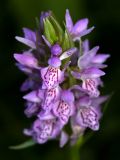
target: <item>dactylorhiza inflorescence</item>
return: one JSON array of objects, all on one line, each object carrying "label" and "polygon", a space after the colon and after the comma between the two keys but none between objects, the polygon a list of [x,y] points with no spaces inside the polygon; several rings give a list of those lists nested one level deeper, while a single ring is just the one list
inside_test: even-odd
[{"label": "dactylorhiza inflorescence", "polygon": [[[42,144],[52,139],[60,139],[60,147],[62,147],[66,144],[69,139],[72,145],[82,136],[87,128],[89,128],[95,131],[99,130],[99,121],[102,115],[101,110],[101,104],[107,100],[107,96],[100,96],[99,87],[103,86],[103,83],[100,77],[106,74],[101,70],[107,66],[104,63],[109,56],[109,54],[97,53],[99,49],[99,46],[93,47],[91,50],[89,47],[89,42],[87,39],[83,39],[85,35],[89,34],[95,27],[88,28],[88,20],[87,18],[79,20],[74,25],[68,9],[66,10],[65,19],[65,26],[63,30],[51,11],[41,13],[40,20],[37,30],[33,31],[27,28],[23,28],[24,37],[20,37],[16,36],[16,39],[21,42],[28,46],[28,50],[27,50],[22,53],[15,53],[14,58],[16,59],[18,68],[26,74],[27,78],[21,87],[21,91],[29,91],[23,98],[26,102],[24,114],[29,118],[34,117],[34,121],[31,125],[29,129],[24,129],[24,135],[31,136],[36,143]],[[71,128],[71,131],[68,131],[68,128]]]}]

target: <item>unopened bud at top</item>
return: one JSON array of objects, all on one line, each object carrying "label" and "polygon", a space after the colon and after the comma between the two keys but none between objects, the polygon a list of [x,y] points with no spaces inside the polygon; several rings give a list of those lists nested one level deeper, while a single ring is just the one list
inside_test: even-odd
[{"label": "unopened bud at top", "polygon": [[59,44],[56,44],[51,47],[51,51],[52,55],[58,56],[62,53],[62,49]]}]

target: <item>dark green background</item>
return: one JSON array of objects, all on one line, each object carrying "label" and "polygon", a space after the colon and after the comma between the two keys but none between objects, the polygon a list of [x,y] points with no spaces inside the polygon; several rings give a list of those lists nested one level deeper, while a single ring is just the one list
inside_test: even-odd
[{"label": "dark green background", "polygon": [[23,94],[19,92],[19,88],[25,77],[14,65],[13,52],[19,52],[24,49],[24,45],[20,44],[14,39],[15,35],[22,35],[22,27],[26,27],[35,28],[35,16],[39,17],[41,11],[46,10],[53,10],[53,11],[61,22],[62,24],[64,17],[66,7],[69,8],[72,16],[75,22],[78,18],[88,17],[90,20],[90,26],[95,25],[96,28],[89,37],[91,41],[91,45],[101,45],[100,51],[102,52],[111,53],[111,58],[107,61],[109,68],[105,69],[107,74],[103,79],[105,83],[105,87],[102,92],[105,94],[114,93],[107,110],[101,122],[101,129],[97,132],[85,143],[80,151],[81,159],[84,160],[119,160],[120,158],[120,89],[120,39],[119,41],[120,33],[120,5],[119,0],[50,0],[1,0],[0,3],[0,160],[15,160],[19,159],[26,160],[26,159],[33,160],[70,160],[70,151],[68,145],[61,149],[58,146],[58,142],[54,141],[48,143],[43,145],[37,145],[34,147],[19,151],[9,150],[8,146],[17,144],[22,142],[27,139],[22,133],[22,129],[28,126],[29,120],[25,117],[23,112],[24,108],[24,103],[22,99]]}]

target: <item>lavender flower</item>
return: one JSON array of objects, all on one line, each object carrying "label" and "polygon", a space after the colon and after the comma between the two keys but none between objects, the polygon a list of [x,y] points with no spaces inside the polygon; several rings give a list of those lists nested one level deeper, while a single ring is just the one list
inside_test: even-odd
[{"label": "lavender flower", "polygon": [[79,38],[91,32],[94,28],[94,27],[89,28],[91,29],[87,29],[88,23],[88,19],[86,18],[80,20],[75,23],[75,25],[73,25],[73,22],[68,9],[67,8],[65,17],[66,23],[66,27],[68,31],[72,37],[74,41],[77,40],[81,39]]},{"label": "lavender flower", "polygon": [[[82,41],[82,37],[86,35],[92,31],[94,27],[88,29],[88,20],[87,18],[80,20],[73,25],[72,19],[70,15],[69,10],[66,10],[65,19],[66,24],[64,32],[60,25],[54,17],[51,11],[47,12],[42,12],[40,19],[40,25],[36,31],[31,30],[23,27],[24,37],[16,37],[17,40],[23,43],[30,48],[22,53],[15,53],[14,57],[17,63],[18,68],[26,74],[27,78],[21,87],[22,91],[30,91],[22,98],[26,101],[25,105],[25,109],[24,114],[29,118],[34,116],[36,120],[33,123],[29,129],[24,129],[24,134],[32,137],[35,142],[41,144],[46,142],[51,139],[60,139],[60,147],[62,147],[70,140],[71,144],[75,144],[79,137],[83,136],[87,127],[95,131],[99,129],[99,123],[101,116],[102,118],[101,105],[107,100],[108,96],[100,96],[99,87],[104,85],[100,77],[106,74],[101,70],[107,66],[103,63],[109,58],[109,54],[101,54],[103,53],[96,54],[99,48],[98,46],[90,49],[88,40]],[[70,126],[72,130],[72,135],[68,134],[66,128],[66,124]],[[80,39],[80,46],[76,45],[76,41],[78,42]]]}]

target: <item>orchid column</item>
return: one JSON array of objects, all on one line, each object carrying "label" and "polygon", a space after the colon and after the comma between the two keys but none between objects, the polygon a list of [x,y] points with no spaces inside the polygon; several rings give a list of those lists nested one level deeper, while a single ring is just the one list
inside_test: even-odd
[{"label": "orchid column", "polygon": [[[24,114],[29,118],[34,117],[34,121],[31,125],[29,129],[24,129],[24,134],[28,136],[32,137],[33,141],[40,144],[44,143],[52,139],[59,139],[60,143],[60,147],[63,147],[69,140],[71,145],[75,145],[80,137],[84,135],[86,128],[89,128],[95,131],[99,130],[99,121],[102,116],[101,109],[101,104],[107,100],[107,96],[100,96],[99,87],[103,87],[103,83],[100,77],[106,74],[101,70],[107,66],[104,63],[109,56],[108,54],[97,53],[99,49],[99,46],[93,47],[91,50],[89,46],[89,41],[83,37],[90,33],[95,27],[88,28],[88,20],[87,18],[79,20],[74,25],[68,9],[66,10],[64,27],[62,28],[56,19],[53,15],[51,11],[41,13],[40,21],[37,30],[33,31],[23,27],[24,37],[15,37],[18,41],[28,46],[28,49],[22,53],[15,53],[14,56],[17,62],[16,64],[18,68],[26,74],[27,78],[21,87],[21,91],[30,92],[23,96],[23,98],[26,102]],[[67,126],[71,126],[71,130],[67,130]]]}]

